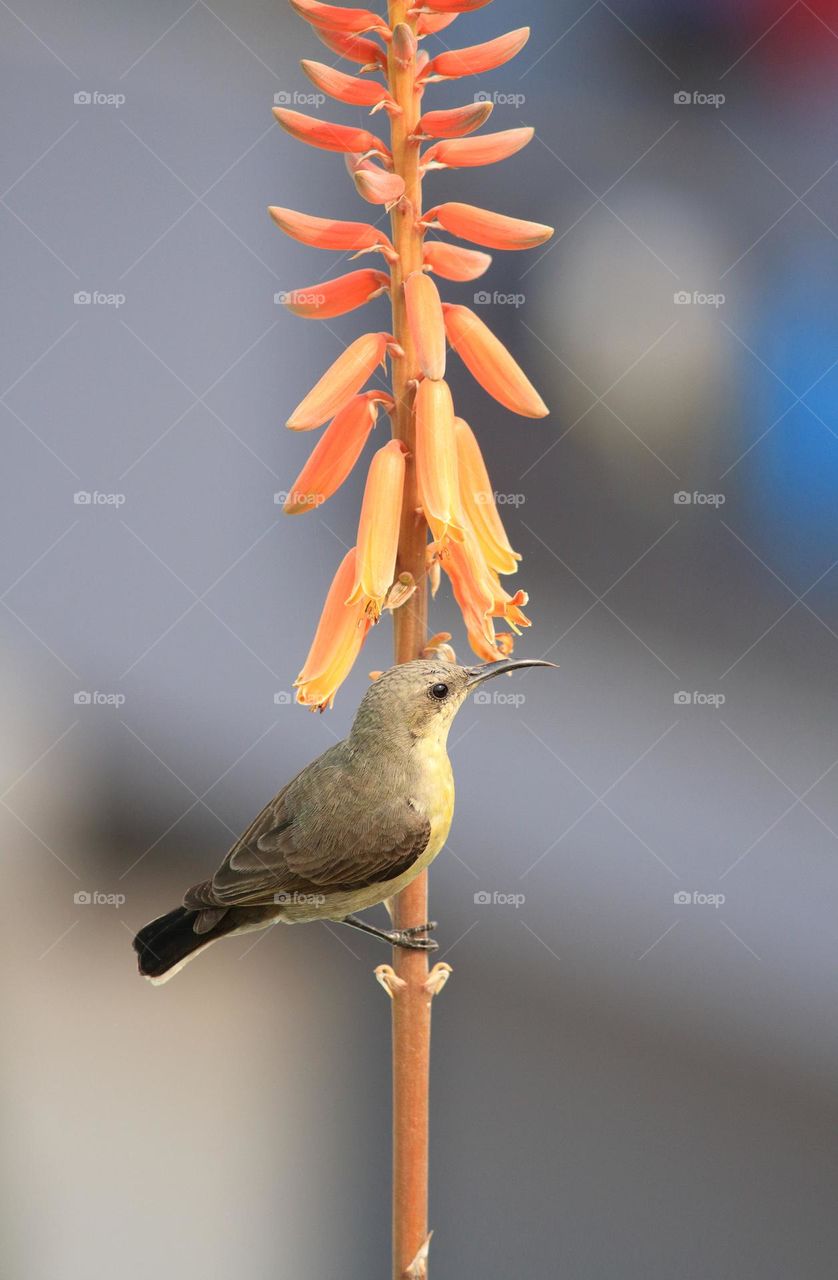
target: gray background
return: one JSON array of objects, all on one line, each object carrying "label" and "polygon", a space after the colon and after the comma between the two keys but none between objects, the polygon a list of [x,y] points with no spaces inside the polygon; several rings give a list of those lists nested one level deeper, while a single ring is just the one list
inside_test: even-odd
[{"label": "gray background", "polygon": [[[451,734],[459,800],[449,848],[434,867],[431,902],[454,978],[435,1007],[432,1212],[434,1277],[817,1278],[831,1272],[835,1249],[836,989],[836,471],[836,36],[828,5],[579,4],[501,0],[444,33],[449,44],[468,44],[530,21],[535,35],[517,61],[487,77],[431,91],[435,107],[496,94],[495,128],[534,123],[540,138],[501,167],[429,177],[428,200],[463,199],[557,225],[557,237],[540,252],[497,256],[485,280],[444,290],[472,306],[475,291],[526,296],[520,307],[495,300],[481,310],[533,376],[554,412],[538,424],[508,416],[452,361],[454,397],[478,433],[505,510],[536,624],[518,652],[552,657],[561,670],[520,677],[524,703],[469,706]],[[371,941],[318,927],[222,944],[162,991],[135,978],[129,935],[217,864],[231,838],[285,779],[345,731],[370,669],[388,664],[388,624],[377,629],[331,715],[317,718],[279,700],[299,670],[331,573],[353,536],[364,469],[321,512],[282,520],[273,495],[290,485],[313,441],[284,431],[287,414],[351,336],[388,325],[385,301],[324,327],[290,318],[272,296],[347,268],[280,235],[264,212],[268,203],[366,219],[338,158],[301,148],[271,123],[272,95],[310,92],[296,59],[331,57],[280,2],[0,3],[3,75],[4,388],[2,827],[5,869],[6,1134],[2,1168],[4,1273],[36,1280],[156,1276],[357,1277],[388,1274],[389,1008],[371,973],[386,955]],[[466,654],[462,629],[443,589],[432,616]],[[124,893],[122,908],[75,904],[74,893]],[[78,690],[123,695],[123,706],[73,704]],[[76,491],[124,495],[124,504],[74,505]],[[74,93],[124,94],[123,105],[74,104]],[[77,291],[124,295],[123,305],[73,303]],[[725,296],[723,304],[675,304],[678,290]],[[724,105],[675,102],[677,92],[725,94]],[[676,893],[724,895],[723,905],[677,904]],[[724,504],[673,502],[679,491],[723,496]],[[362,113],[330,103],[323,117],[362,123]],[[474,902],[478,894],[525,896],[518,906]],[[715,695],[715,703],[677,702],[678,691]]]}]

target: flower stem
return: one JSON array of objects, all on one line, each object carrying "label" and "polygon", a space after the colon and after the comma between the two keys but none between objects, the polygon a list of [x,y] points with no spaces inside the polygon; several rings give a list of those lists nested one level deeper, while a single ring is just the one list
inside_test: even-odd
[{"label": "flower stem", "polygon": [[[413,386],[420,372],[407,322],[403,285],[406,277],[423,266],[423,238],[416,225],[421,212],[421,181],[418,144],[410,141],[420,115],[420,96],[417,92],[415,59],[400,67],[391,44],[388,56],[388,80],[391,94],[402,112],[391,117],[391,145],[395,172],[405,180],[405,196],[391,212],[392,238],[398,257],[391,270],[393,334],[406,355],[393,361],[393,434],[409,448],[396,573],[409,572],[418,586],[413,596],[394,613],[395,662],[406,662],[421,656],[427,636],[427,591],[425,565],[427,528],[418,497],[414,457]],[[428,973],[427,953],[394,948],[393,967],[405,984],[392,999],[393,1114],[393,1280],[403,1280],[428,1236],[429,1091],[431,996],[425,989]],[[394,924],[399,929],[427,922],[427,872],[422,873],[394,899]],[[390,26],[404,22],[413,29],[415,22],[406,17],[411,0],[388,0]]]}]

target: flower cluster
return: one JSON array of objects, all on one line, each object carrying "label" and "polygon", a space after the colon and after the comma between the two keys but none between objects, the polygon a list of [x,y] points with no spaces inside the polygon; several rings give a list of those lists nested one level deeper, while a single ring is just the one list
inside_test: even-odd
[{"label": "flower cluster", "polygon": [[[276,120],[293,138],[342,155],[359,196],[390,214],[390,236],[371,223],[335,220],[272,206],[269,213],[284,233],[305,244],[354,256],[376,254],[383,268],[365,267],[286,295],[287,306],[299,317],[325,319],[345,314],[386,293],[391,300],[392,332],[366,332],[347,347],[287,419],[289,429],[308,432],[329,423],[291,490],[284,510],[293,514],[317,508],[337,490],[357,462],[382,408],[393,421],[393,439],[375,452],[368,473],[356,543],[336,571],[308,657],[296,682],[298,701],[314,708],[329,706],[383,610],[400,608],[419,585],[412,574],[399,571],[400,529],[415,515],[429,531],[425,570],[435,591],[442,570],[448,576],[475,654],[490,662],[511,652],[514,632],[528,626],[526,592],[507,593],[500,576],[515,573],[520,558],[506,536],[475,433],[456,413],[445,376],[448,347],[454,350],[480,385],[506,408],[531,419],[545,416],[549,410],[514,358],[469,307],[443,303],[433,277],[459,282],[476,280],[490,267],[490,254],[426,236],[433,229],[484,248],[522,250],[540,245],[552,235],[552,228],[462,203],[444,203],[422,212],[422,180],[430,171],[486,165],[510,157],[530,141],[533,131],[522,127],[471,137],[492,113],[492,102],[478,101],[456,109],[421,112],[427,85],[490,71],[511,59],[527,43],[528,27],[480,44],[429,56],[420,43],[488,0],[389,0],[387,20],[368,9],[343,7],[312,0],[289,0],[324,45],[360,70],[355,76],[314,60],[301,66],[318,90],[343,103],[365,107],[390,119],[390,144],[366,129],[322,121],[291,110],[275,108]],[[392,392],[364,389],[378,367],[390,361]]]}]

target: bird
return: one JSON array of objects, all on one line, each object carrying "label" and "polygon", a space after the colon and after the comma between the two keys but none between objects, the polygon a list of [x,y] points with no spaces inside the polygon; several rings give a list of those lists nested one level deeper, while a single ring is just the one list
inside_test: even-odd
[{"label": "bird", "polygon": [[436,659],[419,659],[397,665],[379,675],[363,696],[348,736],[325,751],[278,792],[233,845],[213,877],[188,889],[180,906],[147,924],[133,939],[140,974],[159,986],[218,939],[283,923],[330,921],[353,927],[399,948],[432,951],[439,945],[430,936],[434,922],[404,929],[380,929],[355,914],[394,897],[439,854],[447,838],[454,811],[454,781],[446,743],[452,722],[469,695],[486,680],[527,667],[556,665],[541,659],[505,659],[470,667]]}]

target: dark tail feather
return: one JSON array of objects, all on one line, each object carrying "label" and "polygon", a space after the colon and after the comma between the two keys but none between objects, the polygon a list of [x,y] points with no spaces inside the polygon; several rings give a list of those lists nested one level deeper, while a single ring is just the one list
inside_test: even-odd
[{"label": "dark tail feather", "polygon": [[212,929],[199,934],[194,931],[194,926],[201,912],[179,907],[145,926],[135,937],[133,945],[138,955],[138,971],[157,985],[164,982],[186,963],[193,955],[231,930],[235,925],[228,917],[219,921]]}]

